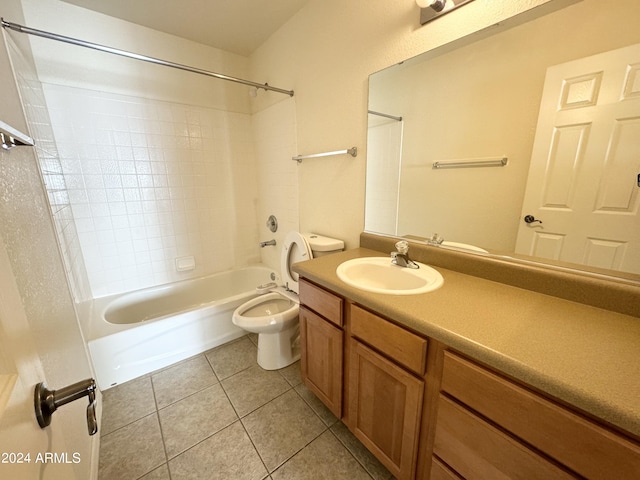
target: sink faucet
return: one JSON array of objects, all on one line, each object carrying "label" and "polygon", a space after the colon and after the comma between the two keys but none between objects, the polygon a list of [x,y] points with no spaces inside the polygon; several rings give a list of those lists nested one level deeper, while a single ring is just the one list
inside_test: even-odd
[{"label": "sink faucet", "polygon": [[443,237],[437,233],[434,233],[431,238],[427,241],[428,244],[433,245],[440,245],[443,243],[444,239],[444,237]]},{"label": "sink faucet", "polygon": [[396,249],[397,251],[391,253],[391,260],[393,264],[403,267],[416,269],[420,268],[418,264],[409,258],[408,253],[409,246],[407,241],[401,240],[395,244]]}]

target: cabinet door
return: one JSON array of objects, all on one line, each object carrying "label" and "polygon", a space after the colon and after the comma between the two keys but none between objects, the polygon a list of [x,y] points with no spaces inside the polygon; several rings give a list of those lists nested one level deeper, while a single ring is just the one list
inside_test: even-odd
[{"label": "cabinet door", "polygon": [[354,434],[391,472],[399,480],[412,478],[415,468],[419,430],[423,396],[424,382],[357,341],[352,339],[349,367],[349,427]]},{"label": "cabinet door", "polygon": [[307,386],[339,419],[342,414],[343,331],[337,328],[321,317],[301,305],[299,318],[300,322],[301,356],[301,373],[303,381]]}]

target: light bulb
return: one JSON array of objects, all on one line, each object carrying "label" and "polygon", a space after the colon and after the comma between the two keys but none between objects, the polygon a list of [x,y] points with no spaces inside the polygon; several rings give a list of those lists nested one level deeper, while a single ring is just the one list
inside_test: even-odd
[{"label": "light bulb", "polygon": [[437,12],[441,11],[445,8],[446,4],[446,0],[416,0],[417,5],[421,8],[431,8]]}]

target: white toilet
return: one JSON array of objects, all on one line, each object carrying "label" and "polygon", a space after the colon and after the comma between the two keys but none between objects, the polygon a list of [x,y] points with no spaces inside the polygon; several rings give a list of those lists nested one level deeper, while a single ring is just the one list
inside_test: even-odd
[{"label": "white toilet", "polygon": [[258,353],[257,362],[264,370],[275,370],[288,366],[300,358],[298,342],[299,332],[298,317],[299,313],[298,284],[298,275],[290,269],[294,263],[343,250],[345,242],[314,234],[301,234],[297,232],[290,232],[286,236],[281,255],[281,276],[285,286],[275,286],[266,293],[244,303],[234,311],[232,318],[233,323],[243,329],[258,334]]}]

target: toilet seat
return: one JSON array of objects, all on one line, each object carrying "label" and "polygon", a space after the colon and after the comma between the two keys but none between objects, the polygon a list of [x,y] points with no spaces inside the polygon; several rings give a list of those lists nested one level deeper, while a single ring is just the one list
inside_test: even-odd
[{"label": "toilet seat", "polygon": [[308,243],[299,232],[293,231],[288,233],[285,239],[283,249],[281,256],[281,275],[285,286],[296,293],[299,293],[298,279],[299,275],[291,270],[291,266],[297,262],[312,259],[312,253]]},{"label": "toilet seat", "polygon": [[312,255],[309,245],[303,236],[297,232],[291,232],[286,235],[281,254],[281,279],[285,286],[278,286],[269,293],[263,294],[246,302],[237,308],[232,315],[232,322],[238,326],[249,332],[258,333],[258,350],[257,359],[259,366],[266,370],[275,370],[288,366],[300,358],[299,342],[295,339],[299,338],[299,325],[298,318],[300,309],[298,295],[299,290],[298,281],[299,275],[292,271],[291,267],[294,263],[310,259]]},{"label": "toilet seat", "polygon": [[255,298],[241,305],[233,314],[233,320],[235,324],[249,331],[254,331],[264,333],[272,333],[277,332],[289,327],[289,322],[297,317],[299,313],[299,304],[278,291],[274,291]]}]

